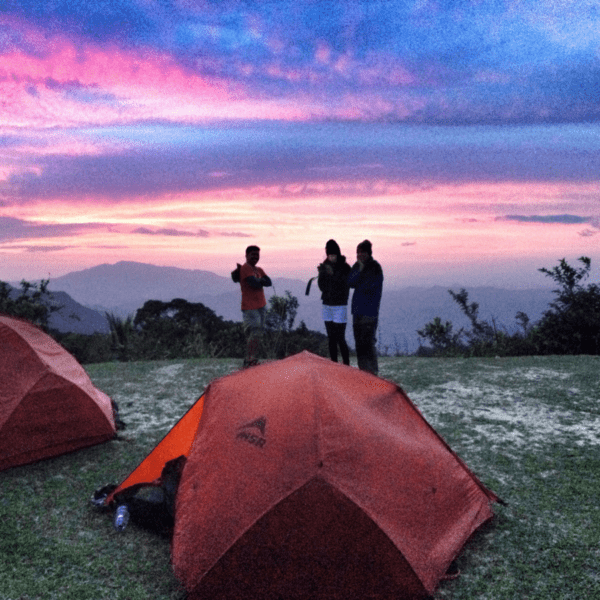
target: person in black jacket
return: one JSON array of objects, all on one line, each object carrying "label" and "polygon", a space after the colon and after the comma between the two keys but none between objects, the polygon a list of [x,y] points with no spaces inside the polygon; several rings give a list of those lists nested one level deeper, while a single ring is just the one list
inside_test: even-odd
[{"label": "person in black jacket", "polygon": [[350,273],[350,266],[342,254],[339,246],[335,240],[331,239],[326,243],[326,260],[318,266],[318,286],[322,293],[322,312],[328,337],[330,357],[336,363],[338,359],[338,346],[341,353],[344,364],[349,365],[349,349],[345,339],[345,333],[347,321],[347,306],[349,295],[348,277]]}]

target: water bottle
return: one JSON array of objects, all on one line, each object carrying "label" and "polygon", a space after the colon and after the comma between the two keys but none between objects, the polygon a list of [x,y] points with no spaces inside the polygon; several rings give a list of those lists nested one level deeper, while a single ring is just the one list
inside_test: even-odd
[{"label": "water bottle", "polygon": [[127,526],[129,519],[129,513],[128,506],[125,504],[118,506],[115,512],[114,521],[114,528],[120,532],[124,531]]}]

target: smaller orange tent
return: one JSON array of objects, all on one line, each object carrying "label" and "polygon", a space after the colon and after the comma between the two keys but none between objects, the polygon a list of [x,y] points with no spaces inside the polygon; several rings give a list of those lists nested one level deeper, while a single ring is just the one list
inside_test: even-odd
[{"label": "smaller orange tent", "polygon": [[187,457],[177,492],[172,550],[173,569],[188,591],[190,600],[244,598],[328,599],[371,598],[416,598],[431,595],[470,535],[493,515],[490,504],[499,498],[486,488],[434,430],[398,385],[369,374],[305,352],[288,358],[241,371],[212,382],[201,398],[148,456],[106,500],[106,504],[126,502],[129,491],[144,484],[158,485],[165,463],[181,456]]},{"label": "smaller orange tent", "polygon": [[110,398],[94,386],[83,368],[63,347],[37,327],[26,321],[0,314],[0,470],[29,463],[109,440],[116,434],[112,404]]}]

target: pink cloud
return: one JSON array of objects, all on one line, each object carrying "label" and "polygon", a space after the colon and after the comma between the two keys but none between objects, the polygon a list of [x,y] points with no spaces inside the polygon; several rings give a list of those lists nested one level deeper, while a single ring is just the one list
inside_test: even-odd
[{"label": "pink cloud", "polygon": [[202,94],[214,99],[224,99],[226,95],[224,88],[206,80],[195,74],[186,73],[169,56],[156,52],[119,49],[115,47],[97,47],[90,45],[78,47],[70,40],[56,36],[47,45],[52,49],[49,55],[34,55],[15,50],[0,56],[0,72],[15,80],[27,80],[40,83],[54,81],[57,86],[64,85],[99,86],[103,89],[121,90],[126,89],[150,89],[156,92],[167,90],[171,93]]},{"label": "pink cloud", "polygon": [[[357,241],[368,237],[374,243],[378,258],[386,267],[386,280],[391,283],[395,269],[405,281],[414,265],[439,265],[438,272],[450,276],[444,265],[455,266],[499,260],[521,267],[526,258],[530,271],[573,253],[595,257],[596,237],[578,235],[581,225],[522,223],[494,218],[520,206],[524,214],[540,214],[539,199],[530,196],[537,187],[523,184],[439,185],[430,188],[395,185],[372,181],[332,184],[325,181],[320,185],[275,186],[224,190],[220,193],[192,194],[175,198],[166,196],[153,202],[146,198],[117,207],[97,202],[62,204],[57,217],[57,204],[46,205],[45,218],[41,218],[42,206],[26,207],[31,223],[25,223],[26,216],[5,221],[6,231],[13,227],[12,241],[1,243],[3,279],[9,271],[16,274],[13,278],[31,278],[32,269],[41,269],[40,274],[69,272],[76,265],[86,266],[123,259],[193,268],[208,268],[227,275],[247,244],[240,238],[252,238],[265,250],[265,261],[272,270],[290,276],[300,271],[307,276],[313,272],[327,239],[335,236],[347,256],[352,256]],[[582,196],[585,190],[578,186],[557,185],[536,191],[541,195],[561,198],[579,191]],[[115,224],[88,228],[74,222],[85,217],[90,221]],[[571,208],[574,214],[581,213],[584,199]],[[60,219],[62,225],[43,225],[52,219]],[[589,218],[590,231],[594,231],[595,215]],[[206,231],[208,236],[198,236],[197,231]],[[33,253],[40,258],[33,262]]]},{"label": "pink cloud", "polygon": [[316,46],[315,55],[315,60],[317,63],[325,65],[330,63],[331,57],[331,49],[328,44],[322,41],[319,41]]},{"label": "pink cloud", "polygon": [[292,69],[284,67],[281,64],[273,63],[266,68],[266,74],[273,78],[278,79],[282,79],[293,82],[300,81],[303,77],[302,71],[298,69]]},{"label": "pink cloud", "polygon": [[[48,56],[35,56],[16,51],[0,55],[0,78],[4,92],[8,91],[13,111],[32,112],[33,105],[58,104],[56,113],[76,103],[64,93],[76,89],[107,92],[114,95],[114,105],[109,108],[114,119],[124,112],[137,114],[146,95],[151,96],[153,104],[158,99],[168,97],[202,98],[205,103],[229,100],[229,94],[223,82],[206,80],[195,74],[186,73],[166,55],[113,48],[99,48],[91,46],[79,50],[71,41],[58,38],[51,44],[52,54]],[[88,107],[86,119],[102,108],[97,105]],[[54,112],[53,105],[45,109],[46,114]]]},{"label": "pink cloud", "polygon": [[357,72],[359,81],[365,85],[386,84],[394,86],[408,86],[416,83],[416,78],[393,56],[383,53],[379,53],[371,52],[364,63],[355,65],[355,71]]},{"label": "pink cloud", "polygon": [[352,56],[346,53],[339,56],[335,62],[333,66],[334,71],[340,75],[344,77],[348,77],[353,63]]},{"label": "pink cloud", "polygon": [[[79,44],[58,35],[45,41],[44,52],[30,53],[14,48],[0,54],[0,91],[2,95],[0,106],[0,123],[6,127],[52,127],[126,123],[149,119],[161,119],[182,122],[198,122],[210,119],[276,119],[305,120],[324,111],[303,98],[292,103],[284,99],[260,98],[250,95],[241,84],[215,77],[202,76],[181,66],[169,55],[156,51]],[[268,68],[268,74],[272,77],[293,82],[314,80],[314,71],[302,68],[291,68],[273,62]],[[249,76],[256,74],[256,67],[241,61],[237,66],[238,71]],[[28,35],[36,37],[29,29]]]},{"label": "pink cloud", "polygon": [[[157,51],[128,50],[110,46],[79,45],[58,35],[44,41],[45,52],[29,53],[12,47],[0,55],[0,89],[2,96],[0,107],[0,121],[4,126],[31,127],[71,126],[81,124],[123,123],[143,119],[172,119],[180,121],[195,121],[213,118],[282,118],[302,119],[308,116],[297,104],[293,107],[284,102],[251,100],[241,86],[215,77],[208,78],[183,68],[168,55]],[[295,81],[307,76],[300,71],[273,64],[270,69],[273,76]],[[254,67],[240,63],[240,68],[250,74],[254,72]],[[23,29],[28,37],[36,38],[35,31]]]}]

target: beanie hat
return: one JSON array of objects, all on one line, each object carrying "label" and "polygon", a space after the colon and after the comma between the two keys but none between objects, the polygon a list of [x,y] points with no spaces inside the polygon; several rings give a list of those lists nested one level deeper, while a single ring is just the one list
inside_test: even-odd
[{"label": "beanie hat", "polygon": [[341,250],[339,246],[335,240],[331,239],[327,242],[326,247],[326,255],[330,255],[334,254],[340,256],[341,254]]},{"label": "beanie hat", "polygon": [[372,254],[372,245],[370,241],[368,240],[364,240],[364,241],[359,244],[358,243],[357,249],[359,249],[370,254]]}]

